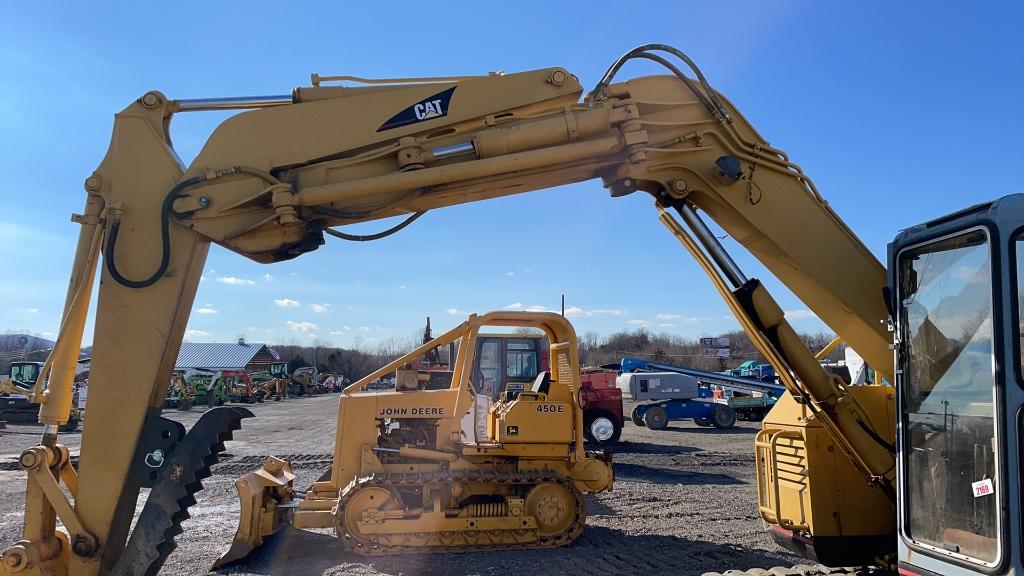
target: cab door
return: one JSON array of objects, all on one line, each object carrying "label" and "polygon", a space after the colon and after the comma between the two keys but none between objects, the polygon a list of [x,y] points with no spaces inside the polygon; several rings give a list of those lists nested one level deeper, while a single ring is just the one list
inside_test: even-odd
[{"label": "cab door", "polygon": [[889,247],[890,296],[896,334],[896,381],[898,408],[898,551],[901,574],[1021,574],[1020,417],[1024,399],[1021,376],[1021,279],[1024,260],[1024,194],[977,206],[901,233]]}]

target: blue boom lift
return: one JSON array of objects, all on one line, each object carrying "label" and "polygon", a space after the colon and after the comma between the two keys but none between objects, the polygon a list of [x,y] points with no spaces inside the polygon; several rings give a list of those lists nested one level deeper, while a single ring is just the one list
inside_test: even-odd
[{"label": "blue boom lift", "polygon": [[[618,384],[625,394],[642,403],[635,406],[631,414],[633,423],[653,429],[663,429],[673,420],[692,419],[699,426],[732,427],[738,417],[747,420],[761,420],[785,391],[784,386],[766,381],[633,358],[623,358],[620,365],[621,374]],[[715,397],[715,388],[723,390],[724,397]],[[746,396],[736,396],[736,391]]]}]

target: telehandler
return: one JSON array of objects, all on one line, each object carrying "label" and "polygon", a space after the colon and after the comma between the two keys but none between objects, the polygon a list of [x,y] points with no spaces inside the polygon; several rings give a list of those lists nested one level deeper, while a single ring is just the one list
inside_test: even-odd
[{"label": "telehandler", "polygon": [[[585,97],[579,80],[562,67],[482,76],[371,80],[346,76],[312,76],[312,85],[276,96],[173,100],[156,91],[145,93],[116,116],[109,150],[97,170],[85,180],[86,209],[73,220],[82,226],[58,341],[36,385],[44,437],[20,458],[28,475],[23,539],[3,553],[0,570],[7,573],[92,575],[156,572],[166,558],[209,465],[247,411],[241,408],[211,409],[188,431],[158,414],[182,337],[211,242],[265,264],[295,258],[322,245],[326,235],[350,241],[371,241],[398,232],[429,210],[598,178],[614,197],[640,192],[652,195],[660,220],[698,262],[788,390],[768,415],[756,440],[759,510],[779,541],[829,564],[879,563],[907,574],[1022,574],[1020,415],[1022,406],[1019,285],[1024,196],[1011,196],[969,208],[903,231],[890,243],[887,270],[824,201],[811,180],[780,150],[770,145],[680,50],[650,43],[619,57]],[[745,247],[891,385],[849,386],[820,367],[760,282],[745,275],[704,221],[707,216]],[[92,357],[90,417],[85,423],[78,469],[74,470],[56,429],[68,416],[74,372],[100,253],[103,261]],[[220,124],[187,168],[175,156],[168,129],[175,113],[249,108]],[[387,510],[393,491],[382,508],[344,521],[405,528],[406,511]],[[622,67],[635,59],[654,61],[670,74],[615,81]],[[276,527],[255,505],[241,519],[253,543]],[[402,215],[402,223],[376,234],[351,234],[335,227]],[[553,258],[565,257],[567,242],[556,229],[545,231]],[[263,488],[257,504],[276,502],[277,484]],[[131,531],[140,488],[151,488]],[[363,450],[379,459],[375,437],[366,437]],[[347,435],[368,432],[341,428],[342,445]]]}]

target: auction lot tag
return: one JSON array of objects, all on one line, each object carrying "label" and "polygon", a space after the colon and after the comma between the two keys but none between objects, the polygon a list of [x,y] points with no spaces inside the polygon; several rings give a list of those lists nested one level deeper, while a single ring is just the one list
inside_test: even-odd
[{"label": "auction lot tag", "polygon": [[972,483],[973,492],[975,498],[992,494],[994,493],[994,487],[991,479],[987,479]]}]

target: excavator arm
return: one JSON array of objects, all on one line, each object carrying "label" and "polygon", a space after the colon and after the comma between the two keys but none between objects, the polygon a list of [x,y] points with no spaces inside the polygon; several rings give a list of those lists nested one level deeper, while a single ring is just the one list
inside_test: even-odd
[{"label": "excavator arm", "polygon": [[[885,269],[820,197],[811,181],[781,151],[771,147],[681,52],[663,45],[647,45],[622,57],[588,95],[574,76],[562,68],[471,77],[382,80],[313,76],[313,85],[279,97],[172,100],[150,91],[116,115],[110,147],[98,169],[86,179],[86,210],[74,218],[82,227],[58,343],[37,387],[45,438],[22,463],[32,470],[27,491],[25,538],[4,554],[3,570],[80,574],[154,572],[173,546],[173,538],[209,461],[246,411],[217,412],[187,434],[159,416],[171,369],[181,343],[210,243],[217,243],[263,264],[286,260],[318,248],[328,236],[364,242],[395,232],[429,210],[599,178],[614,197],[641,191],[653,195],[663,221],[700,261],[791,389],[819,414],[866,477],[886,488],[892,483],[892,453],[878,442],[870,417],[818,366],[760,283],[746,278],[708,232],[698,211],[705,213],[763,263],[841,337],[884,375],[891,363],[884,301]],[[66,473],[66,452],[57,441],[56,427],[65,417],[94,278],[102,260],[91,372],[89,418],[85,424],[73,503],[53,489],[53,472]],[[168,127],[176,114],[198,110],[248,108],[219,125],[190,166],[183,166],[174,152]],[[672,74],[614,81],[621,65],[637,57],[662,63]],[[345,225],[398,216],[406,220],[377,236],[344,233]],[[164,451],[170,439],[193,447],[209,457],[175,460]],[[141,486],[154,488],[137,527],[128,534]],[[69,528],[69,540],[53,530],[55,515]],[[697,78],[687,77],[669,58],[688,64]],[[685,227],[668,212],[677,210]]]}]

